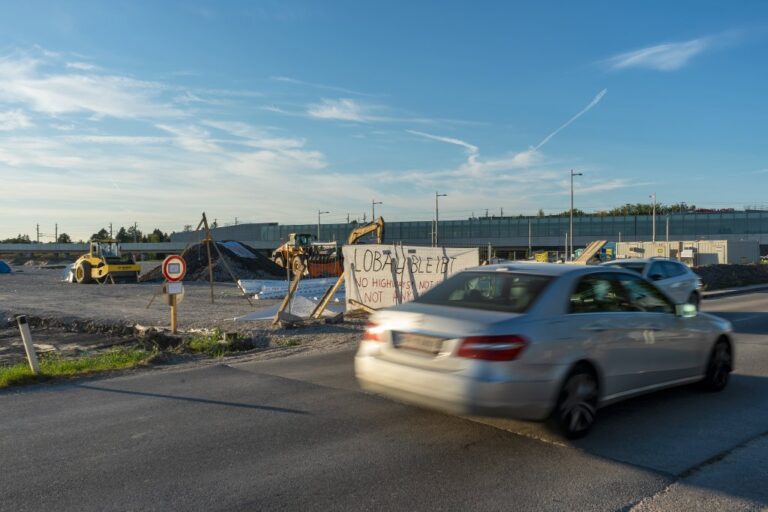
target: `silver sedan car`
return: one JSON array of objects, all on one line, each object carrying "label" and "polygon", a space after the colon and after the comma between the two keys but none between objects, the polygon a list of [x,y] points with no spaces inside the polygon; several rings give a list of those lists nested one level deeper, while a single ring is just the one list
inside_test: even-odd
[{"label": "silver sedan car", "polygon": [[637,273],[616,268],[542,264],[500,264],[460,272],[411,302],[373,313],[355,358],[355,373],[363,389],[408,402],[461,414],[501,416],[548,421],[568,438],[584,436],[595,421],[597,408],[635,395],[699,381],[704,389],[717,392],[725,387],[733,367],[734,350],[729,322],[697,310],[691,305],[677,305]]}]

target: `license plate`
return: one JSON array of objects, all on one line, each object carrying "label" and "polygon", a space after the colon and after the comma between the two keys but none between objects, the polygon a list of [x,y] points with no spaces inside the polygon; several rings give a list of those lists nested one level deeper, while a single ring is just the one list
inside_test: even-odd
[{"label": "license plate", "polygon": [[411,350],[433,354],[438,354],[442,348],[443,338],[411,333],[395,333],[394,339],[396,348]]}]

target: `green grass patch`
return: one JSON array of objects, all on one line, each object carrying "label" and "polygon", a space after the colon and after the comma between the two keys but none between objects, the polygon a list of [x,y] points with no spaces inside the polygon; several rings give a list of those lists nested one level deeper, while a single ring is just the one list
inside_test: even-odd
[{"label": "green grass patch", "polygon": [[27,363],[12,365],[0,366],[0,388],[37,382],[55,378],[79,376],[105,371],[132,368],[150,362],[155,356],[157,352],[139,348],[126,348],[122,347],[96,354],[92,354],[66,359],[58,355],[42,355],[39,360],[40,372],[37,376],[33,374]]},{"label": "green grass patch", "polygon": [[282,340],[277,342],[278,345],[284,347],[293,347],[301,345],[301,339],[297,338],[287,338],[289,339]]},{"label": "green grass patch", "polygon": [[222,357],[228,354],[253,348],[250,338],[244,337],[237,334],[223,342],[223,337],[222,332],[218,329],[214,329],[210,334],[196,334],[187,341],[186,348],[191,352],[205,354],[212,357]]}]

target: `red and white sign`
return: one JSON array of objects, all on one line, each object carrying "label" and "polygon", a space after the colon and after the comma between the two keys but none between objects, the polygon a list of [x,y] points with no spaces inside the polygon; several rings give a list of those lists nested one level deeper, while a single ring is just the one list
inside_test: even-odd
[{"label": "red and white sign", "polygon": [[186,262],[181,256],[175,255],[171,255],[166,257],[162,265],[162,272],[165,278],[170,282],[177,282],[182,281],[186,273]]}]

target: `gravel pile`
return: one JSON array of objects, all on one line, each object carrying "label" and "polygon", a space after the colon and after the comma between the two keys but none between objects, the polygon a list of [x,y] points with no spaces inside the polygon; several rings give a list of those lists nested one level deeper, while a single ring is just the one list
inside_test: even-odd
[{"label": "gravel pile", "polygon": [[[269,259],[246,245],[238,242],[215,242],[218,248],[235,279],[285,279],[285,271]],[[184,281],[205,281],[209,280],[208,267],[208,256],[205,244],[195,244],[188,249],[184,256],[187,266],[187,271]],[[213,277],[215,282],[231,282],[232,278],[219,257],[219,252],[211,247],[211,258],[213,262]],[[162,268],[158,266],[140,277],[139,282],[158,281],[163,281]]]},{"label": "gravel pile", "polygon": [[693,270],[702,278],[705,290],[714,290],[751,285],[768,283],[768,265],[709,265],[707,266],[697,267]]}]

